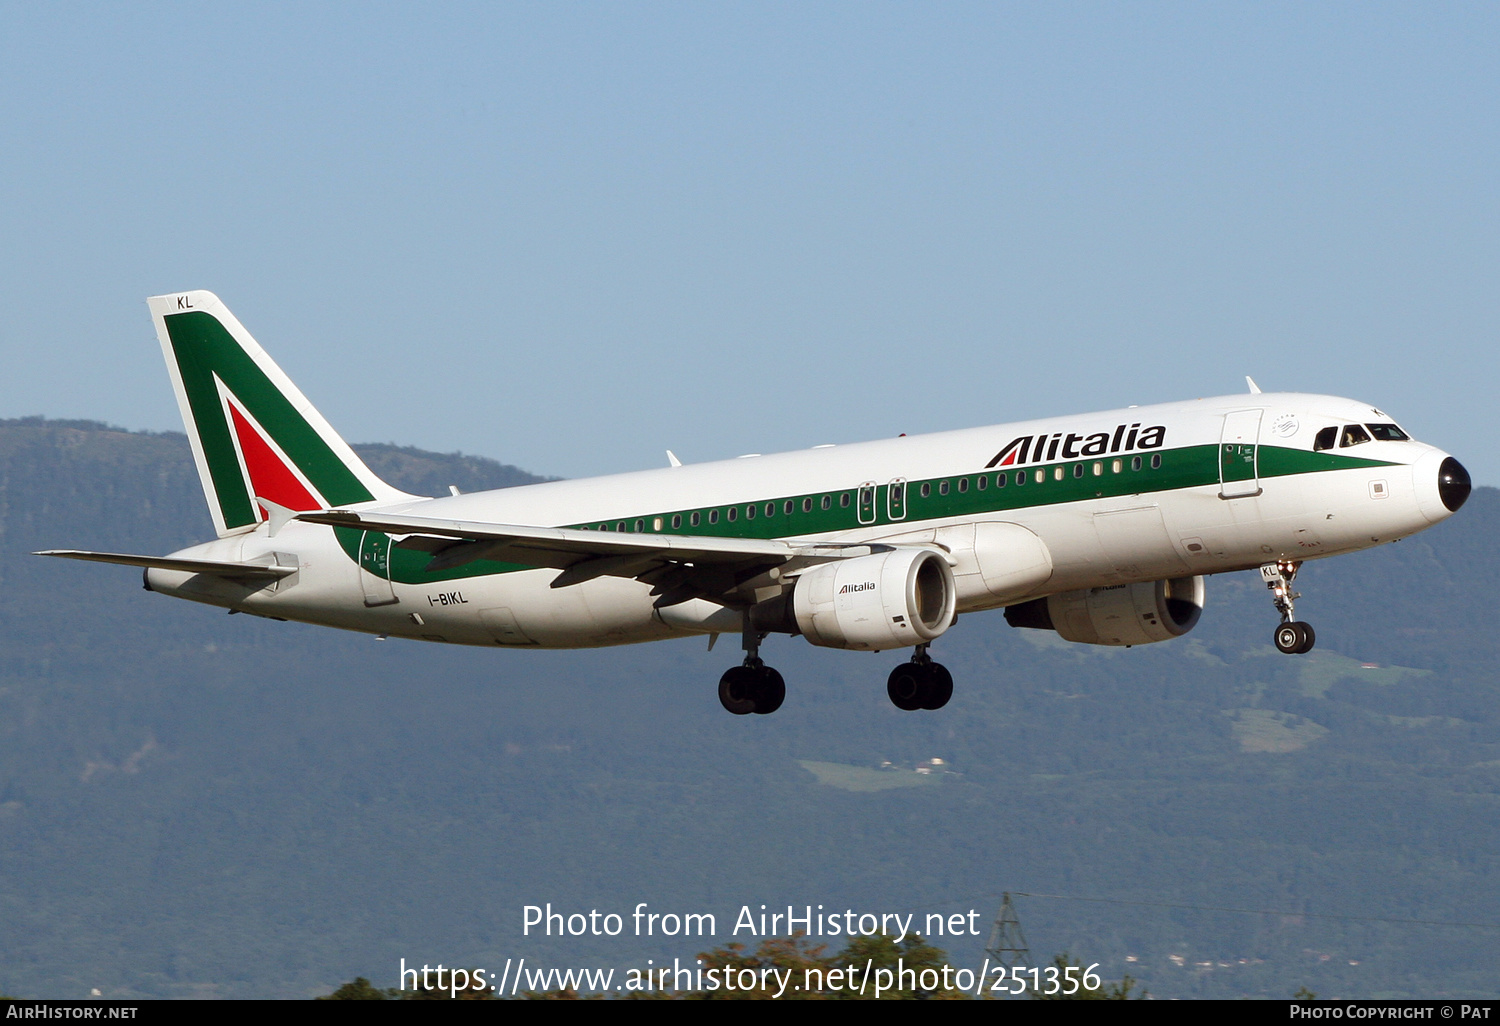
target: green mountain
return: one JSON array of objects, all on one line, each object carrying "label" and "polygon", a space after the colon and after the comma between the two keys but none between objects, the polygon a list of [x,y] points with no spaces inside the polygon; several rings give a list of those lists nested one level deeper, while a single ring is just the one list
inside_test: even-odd
[{"label": "green mountain", "polygon": [[[915,914],[978,910],[981,936],[933,937],[955,966],[977,969],[1001,891],[1013,891],[1036,963],[1064,950],[1110,979],[1133,975],[1156,997],[1247,996],[1495,996],[1500,943],[1500,716],[1495,690],[1498,491],[1480,488],[1460,515],[1413,540],[1303,568],[1299,613],[1318,627],[1319,649],[1304,659],[1279,656],[1269,644],[1275,613],[1256,574],[1211,578],[1207,613],[1188,639],[1123,651],[1072,647],[1045,633],[1011,630],[997,613],[967,616],[937,646],[959,685],[941,713],[901,714],[884,698],[884,677],[897,658],[815,650],[796,639],[772,639],[764,653],[788,678],[787,704],[772,717],[727,717],[713,687],[738,650],[691,641],[591,652],[490,651],[391,641],[233,615],[148,594],[133,570],[30,557],[49,546],[165,552],[212,534],[184,437],[35,419],[0,423],[0,992],[39,997],[312,996],[359,976],[395,987],[400,961],[501,970],[509,957],[536,967],[638,967],[757,937],[730,932],[740,907]],[[376,445],[356,448],[393,484],[429,495],[537,480],[489,460]],[[555,911],[624,914],[619,936],[523,936],[523,907],[551,903]],[[641,902],[656,913],[714,913],[717,937],[631,937],[629,913]],[[949,772],[916,774],[915,765],[937,757]]]}]

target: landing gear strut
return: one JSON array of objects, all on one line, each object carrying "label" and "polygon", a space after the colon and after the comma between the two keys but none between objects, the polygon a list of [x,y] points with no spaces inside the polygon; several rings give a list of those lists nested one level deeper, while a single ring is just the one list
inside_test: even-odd
[{"label": "landing gear strut", "polygon": [[1262,576],[1273,595],[1273,601],[1282,618],[1282,622],[1275,630],[1274,639],[1277,649],[1286,654],[1305,654],[1314,647],[1316,636],[1311,624],[1295,620],[1294,601],[1302,595],[1292,592],[1291,587],[1300,566],[1300,561],[1282,560],[1275,563],[1265,564],[1260,568]]},{"label": "landing gear strut", "polygon": [[899,666],[889,675],[887,689],[891,702],[903,711],[914,711],[920,709],[937,710],[947,704],[953,693],[953,679],[948,670],[927,655],[927,644],[918,645],[912,661]]},{"label": "landing gear strut", "polygon": [[718,690],[720,702],[728,712],[737,715],[774,713],[783,704],[786,691],[782,675],[774,669],[765,665],[758,656],[758,648],[765,635],[750,628],[748,622],[741,638],[746,655],[743,663],[726,671],[721,678]]}]

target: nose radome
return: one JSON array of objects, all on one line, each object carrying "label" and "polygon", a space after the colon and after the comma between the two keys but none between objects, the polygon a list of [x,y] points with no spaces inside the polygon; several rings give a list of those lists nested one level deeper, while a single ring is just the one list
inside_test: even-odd
[{"label": "nose radome", "polygon": [[1421,516],[1429,524],[1435,524],[1449,517],[1463,505],[1472,489],[1469,474],[1459,462],[1442,450],[1430,448],[1419,457],[1411,467],[1414,493]]},{"label": "nose radome", "polygon": [[1444,506],[1451,512],[1456,512],[1466,501],[1473,489],[1469,473],[1457,460],[1450,456],[1444,459],[1438,469],[1438,492]]}]

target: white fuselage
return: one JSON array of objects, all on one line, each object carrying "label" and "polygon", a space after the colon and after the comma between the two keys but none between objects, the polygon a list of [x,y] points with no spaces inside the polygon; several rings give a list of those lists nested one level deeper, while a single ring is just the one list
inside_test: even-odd
[{"label": "white fuselage", "polygon": [[[1418,441],[1371,441],[1314,454],[1314,434],[1327,426],[1387,420],[1367,404],[1326,396],[1269,393],[1234,396],[831,447],[354,509],[489,523],[690,534],[708,530],[708,510],[715,513],[714,533],[936,547],[948,555],[958,586],[959,612],[995,608],[1065,591],[1246,569],[1280,560],[1304,560],[1358,550],[1410,535],[1449,515],[1438,493],[1438,467],[1447,454]],[[262,615],[373,633],[467,644],[561,647],[598,647],[735,628],[723,609],[698,599],[669,611],[656,610],[650,586],[630,578],[604,576],[570,587],[552,588],[558,569],[522,569],[412,582],[363,570],[331,528],[292,521],[271,538],[267,525],[182,551],[179,556],[232,561],[274,558],[299,570],[273,583],[247,583],[156,568],[146,572],[151,590]],[[1038,538],[1051,567],[1044,579],[1022,575],[1024,591],[1000,583],[1013,543],[989,525],[1018,525]],[[1027,458],[988,466],[1017,438],[1035,439]],[[1204,470],[1231,457],[1248,424],[1241,472]],[[844,500],[848,521],[831,530],[817,518],[827,495],[835,517]],[[1164,429],[1154,448],[1123,444],[1155,425]]]}]

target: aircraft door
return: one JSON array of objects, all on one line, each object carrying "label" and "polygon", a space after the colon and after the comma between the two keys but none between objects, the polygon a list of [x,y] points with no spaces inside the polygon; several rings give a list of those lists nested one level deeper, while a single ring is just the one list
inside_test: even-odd
[{"label": "aircraft door", "polygon": [[1261,491],[1258,481],[1258,436],[1263,410],[1249,410],[1230,413],[1225,416],[1219,451],[1219,465],[1221,485],[1220,498],[1227,499],[1259,495]]},{"label": "aircraft door", "polygon": [[368,531],[363,534],[360,550],[361,583],[364,595],[364,603],[368,607],[392,604],[399,601],[395,595],[390,580],[390,554],[391,536],[378,532]]},{"label": "aircraft door", "polygon": [[874,482],[865,482],[860,485],[857,493],[858,507],[858,519],[860,524],[873,524],[876,518],[876,497],[877,489]]},{"label": "aircraft door", "polygon": [[888,518],[893,521],[903,520],[905,516],[905,506],[906,484],[905,479],[898,478],[891,481],[887,487],[887,510]]}]

